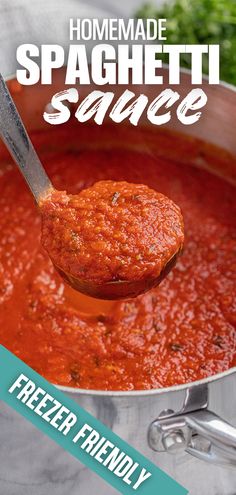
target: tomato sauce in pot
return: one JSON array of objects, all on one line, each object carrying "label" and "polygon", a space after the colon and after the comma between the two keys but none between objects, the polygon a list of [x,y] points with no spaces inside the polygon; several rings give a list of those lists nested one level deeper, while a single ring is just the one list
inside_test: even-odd
[{"label": "tomato sauce in pot", "polygon": [[[114,130],[89,126],[73,130],[66,126],[53,133],[35,133],[32,138],[53,184],[59,190],[66,190],[71,194],[76,194],[100,180],[126,181],[146,185],[170,198],[182,209],[185,226],[185,243],[184,252],[171,272],[158,287],[134,299],[113,302],[91,299],[75,291],[64,283],[41,245],[41,219],[30,193],[15,166],[7,163],[2,163],[0,181],[0,342],[50,381],[57,384],[88,389],[113,390],[139,390],[157,388],[190,382],[224,371],[236,365],[236,308],[235,304],[236,240],[236,215],[235,188],[225,180],[201,168],[189,165],[182,157],[196,155],[199,163],[203,157],[197,155],[198,144],[193,140],[169,134],[162,141],[162,158],[146,145],[132,143],[133,133],[127,127],[124,141],[113,134]],[[83,146],[77,151],[75,144],[78,134]],[[219,158],[224,169],[224,160],[219,153]]]}]

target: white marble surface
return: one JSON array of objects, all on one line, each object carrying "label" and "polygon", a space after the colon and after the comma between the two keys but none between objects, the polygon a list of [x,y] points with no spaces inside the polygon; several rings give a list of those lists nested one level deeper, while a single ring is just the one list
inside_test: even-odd
[{"label": "white marble surface", "polygon": [[[90,495],[96,493],[96,495],[112,495],[117,493],[95,474],[88,470],[61,448],[7,406],[1,402],[0,407],[0,495]],[[106,424],[165,471],[189,490],[190,495],[236,495],[236,468],[232,468],[215,466],[199,460],[182,451],[176,455],[152,452],[147,443],[147,430],[149,425],[159,414],[163,409],[171,408],[177,411],[181,408],[186,392],[175,392],[151,397],[121,398],[75,395],[71,396],[91,413]],[[236,374],[224,379],[224,384],[211,384],[210,389],[210,409],[218,414],[236,426]]]},{"label": "white marble surface", "polygon": [[[70,17],[79,18],[94,18],[120,17],[122,18],[133,17],[138,8],[143,4],[145,0],[54,0],[0,0],[0,70],[4,76],[15,73],[16,67],[16,59],[15,55],[17,46],[23,43],[34,43],[38,45],[49,43],[68,44],[68,20]],[[155,5],[159,4],[164,0],[152,0]]]}]

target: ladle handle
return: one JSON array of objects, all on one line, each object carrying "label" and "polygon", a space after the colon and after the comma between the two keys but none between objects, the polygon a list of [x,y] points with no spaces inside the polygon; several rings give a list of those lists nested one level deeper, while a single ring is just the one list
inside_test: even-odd
[{"label": "ladle handle", "polygon": [[53,187],[42,165],[29,137],[21,119],[7,87],[1,74],[0,75],[0,135],[13,158],[18,166],[37,202]]}]

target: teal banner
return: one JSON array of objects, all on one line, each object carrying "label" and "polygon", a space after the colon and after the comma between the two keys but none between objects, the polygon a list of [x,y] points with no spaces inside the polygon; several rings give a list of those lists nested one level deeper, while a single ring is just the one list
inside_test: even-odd
[{"label": "teal banner", "polygon": [[15,356],[2,346],[0,346],[0,399],[19,413],[90,469],[96,473],[121,493],[127,495],[135,492],[141,495],[187,495],[187,490],[180,485],[160,469],[85,410]]}]

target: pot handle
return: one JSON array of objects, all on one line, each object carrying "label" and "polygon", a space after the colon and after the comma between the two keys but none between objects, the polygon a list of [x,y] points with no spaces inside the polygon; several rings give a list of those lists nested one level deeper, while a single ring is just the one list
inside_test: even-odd
[{"label": "pot handle", "polygon": [[176,414],[172,411],[168,410],[163,412],[150,426],[148,432],[148,442],[150,447],[157,452],[162,452],[177,453],[184,450],[195,457],[208,462],[216,464],[236,466],[236,428],[231,425],[209,410],[205,406],[204,408],[192,411],[185,411],[183,410]]}]

